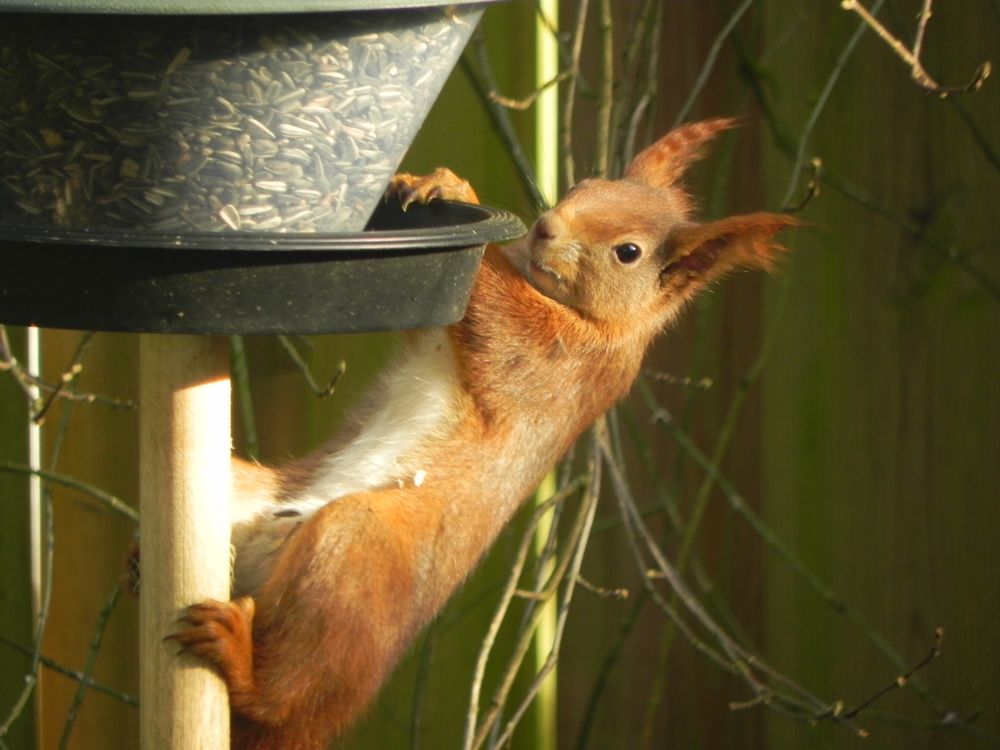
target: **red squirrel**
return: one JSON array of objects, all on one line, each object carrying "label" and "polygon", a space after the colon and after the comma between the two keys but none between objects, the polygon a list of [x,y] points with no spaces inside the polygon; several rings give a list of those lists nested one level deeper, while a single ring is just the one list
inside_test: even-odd
[{"label": "red squirrel", "polygon": [[[275,469],[236,460],[234,467],[234,600],[203,602],[186,609],[174,640],[215,667],[229,686],[234,747],[248,750],[320,748],[343,731],[365,710],[416,634],[437,613],[472,570],[521,503],[584,430],[630,390],[649,343],[701,289],[733,268],[770,268],[775,251],[774,234],[796,223],[788,216],[766,213],[739,215],[700,225],[691,219],[692,202],[678,181],[709,139],[735,121],[718,118],[674,130],[635,157],[620,180],[587,179],[574,186],[557,206],[541,215],[524,238],[504,246],[487,246],[464,319],[450,327],[410,333],[396,362],[389,367],[348,433],[305,459]],[[456,197],[477,203],[473,188],[445,169],[425,178],[398,174],[389,189],[405,201]]]}]

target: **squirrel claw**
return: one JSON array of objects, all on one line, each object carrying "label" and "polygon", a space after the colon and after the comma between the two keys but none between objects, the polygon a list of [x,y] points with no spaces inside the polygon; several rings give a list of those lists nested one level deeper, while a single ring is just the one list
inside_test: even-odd
[{"label": "squirrel claw", "polygon": [[435,199],[448,200],[479,204],[479,199],[471,185],[446,168],[439,168],[428,175],[420,176],[404,173],[394,175],[385,192],[385,199],[398,198],[404,211],[413,203],[427,203]]},{"label": "squirrel claw", "polygon": [[141,588],[140,559],[140,549],[138,543],[134,542],[130,545],[125,557],[122,572],[119,578],[119,584],[124,592],[138,598]]},{"label": "squirrel claw", "polygon": [[252,638],[252,623],[255,609],[253,598],[243,597],[234,601],[224,602],[210,600],[189,606],[182,612],[177,621],[180,628],[162,640],[176,642],[180,647],[180,651],[192,654],[214,666],[231,685],[250,671],[250,665],[243,663],[251,652]]},{"label": "squirrel claw", "polygon": [[173,642],[179,645],[179,654],[187,653],[197,657],[216,670],[226,683],[229,691],[231,706],[235,711],[245,712],[254,705],[255,693],[252,626],[255,610],[254,600],[250,597],[242,597],[232,601],[219,601],[209,600],[192,605],[183,610],[177,620],[179,630],[163,638],[164,642]]}]

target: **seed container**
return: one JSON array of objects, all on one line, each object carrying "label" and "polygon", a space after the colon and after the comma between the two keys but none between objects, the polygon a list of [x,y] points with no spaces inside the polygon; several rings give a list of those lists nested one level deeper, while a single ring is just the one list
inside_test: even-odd
[{"label": "seed container", "polygon": [[214,232],[323,233],[361,231],[483,12],[483,2],[311,0],[0,0],[0,225],[32,230],[53,228],[115,230],[162,235]]}]

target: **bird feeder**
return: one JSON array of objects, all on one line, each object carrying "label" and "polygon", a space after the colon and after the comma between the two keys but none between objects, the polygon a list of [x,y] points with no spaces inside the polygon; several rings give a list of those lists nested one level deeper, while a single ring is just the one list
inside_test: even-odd
[{"label": "bird feeder", "polygon": [[228,712],[226,690],[217,676],[163,642],[183,607],[202,599],[229,597],[230,399],[226,334],[354,332],[444,325],[461,318],[485,243],[513,238],[525,230],[516,218],[497,209],[442,202],[402,209],[381,199],[390,179],[483,12],[485,2],[417,0],[0,0],[0,321],[19,325],[140,332],[141,590],[140,615],[142,747],[228,748]]}]

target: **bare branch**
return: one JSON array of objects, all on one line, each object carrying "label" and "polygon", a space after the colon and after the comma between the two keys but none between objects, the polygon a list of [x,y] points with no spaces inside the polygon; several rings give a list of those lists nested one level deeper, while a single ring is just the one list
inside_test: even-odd
[{"label": "bare branch", "polygon": [[[829,98],[845,67],[861,38],[866,27],[862,22],[852,35],[838,57],[800,135],[795,155],[795,159],[789,184],[781,204],[784,208],[792,206],[792,197],[795,192],[802,166],[805,161],[805,153],[810,137]],[[874,7],[876,12],[883,5],[885,0],[877,0]]]},{"label": "bare branch", "polygon": [[[109,696],[130,706],[138,706],[138,700],[133,696],[102,684],[87,676],[82,672],[71,669],[44,655],[39,655],[39,661],[41,665],[68,678],[81,683],[91,689]],[[30,658],[35,654],[33,649],[11,640],[0,634],[0,642],[14,650]]]},{"label": "bare branch", "polygon": [[615,162],[609,168],[612,173],[618,174],[634,154],[641,126],[651,119],[660,79],[660,47],[664,0],[645,0],[637,9],[630,26],[631,32],[625,45],[624,54],[615,105],[613,136],[615,140],[612,152]]},{"label": "bare branch", "polygon": [[52,391],[49,397],[35,412],[32,420],[37,424],[41,425],[52,406],[63,391],[72,385],[83,369],[82,360],[93,339],[94,332],[86,332],[82,336],[68,365],[65,369],[57,385]]},{"label": "bare branch", "polygon": [[643,579],[654,600],[696,649],[708,656],[726,671],[743,677],[755,696],[770,707],[801,719],[811,721],[821,717],[843,724],[857,735],[864,736],[864,730],[843,717],[834,715],[829,710],[829,705],[786,676],[775,670],[757,656],[740,645],[719,626],[694,596],[673,565],[668,561],[642,520],[621,469],[616,462],[606,440],[600,444],[623,515],[637,563],[644,569],[640,547],[650,554],[655,564],[655,577],[666,581],[677,600],[700,628],[704,629],[718,647],[719,651],[695,635],[676,609],[670,605],[654,587],[650,576],[644,574]]},{"label": "bare branch", "polygon": [[507,97],[495,91],[489,91],[487,95],[490,101],[503,107],[517,111],[524,111],[531,107],[543,93],[553,86],[568,80],[577,75],[577,69],[566,69],[524,98],[518,99]]},{"label": "bare branch", "polygon": [[[522,573],[527,560],[533,538],[533,533],[546,513],[579,489],[582,478],[579,478],[542,503],[537,506],[525,529],[517,552],[514,558],[511,571],[489,627],[483,639],[470,687],[470,694],[466,718],[464,748],[468,749],[480,746],[485,733],[483,729],[497,713],[492,709],[477,732],[477,724],[480,696],[488,659],[510,604],[517,590],[517,583]],[[501,685],[493,702],[494,707],[498,705],[499,696],[503,694],[503,685]],[[516,673],[519,660],[511,671]]]},{"label": "bare branch", "polygon": [[[501,138],[523,184],[535,207],[545,207],[545,201],[538,187],[537,175],[521,144],[507,110],[492,100],[489,95],[499,88],[482,36],[477,36],[473,41],[470,48],[473,55],[462,55],[461,62],[463,69],[482,101],[497,133]],[[470,57],[474,57],[477,62],[474,66],[470,61]],[[571,76],[570,81],[576,80]]]},{"label": "bare branch", "polygon": [[623,600],[629,598],[629,590],[623,587],[611,589],[601,587],[596,585],[589,581],[581,575],[577,575],[577,581],[581,586],[597,596],[604,598],[614,598]]},{"label": "bare branch", "polygon": [[[575,182],[575,162],[572,149],[573,127],[575,108],[576,91],[578,84],[578,76],[573,76],[568,80],[564,96],[564,101],[560,127],[560,156],[563,167],[563,177],[567,186],[573,186]],[[589,0],[580,0],[577,9],[576,25],[573,32],[570,52],[571,56],[570,64],[573,69],[579,70],[584,33],[586,28],[586,21],[589,8]]]},{"label": "bare branch", "polygon": [[60,739],[59,748],[63,750],[68,747],[73,728],[87,691],[91,685],[91,678],[102,641],[112,614],[119,600],[122,590],[120,586],[115,585],[107,601],[98,616],[84,669],[66,719]]},{"label": "bare branch", "polygon": [[896,689],[900,689],[908,684],[913,675],[924,668],[940,654],[944,632],[942,627],[938,627],[935,631],[935,640],[927,655],[916,664],[905,672],[897,677],[889,684],[878,691],[854,708],[841,714],[845,718],[853,718],[869,707],[886,694]]},{"label": "bare branch", "polygon": [[714,40],[697,78],[674,122],[674,128],[685,121],[691,110],[695,101],[706,83],[726,39],[753,2],[755,0],[746,0],[737,7]]},{"label": "bare branch", "polygon": [[249,364],[244,342],[243,335],[232,335],[230,339],[233,396],[240,418],[244,440],[244,449],[248,458],[256,461],[259,457],[259,444],[256,427],[255,415],[251,398]]},{"label": "bare branch", "polygon": [[[115,409],[135,409],[137,405],[133,401],[125,399],[116,399],[91,393],[79,392],[68,388],[75,380],[82,370],[75,356],[57,383],[53,383],[33,375],[25,370],[13,354],[5,326],[0,323],[0,373],[9,372],[27,398],[33,419],[40,424],[51,408],[57,398],[71,402],[88,403],[99,403]],[[32,388],[36,388],[51,395],[46,401],[33,397]],[[80,345],[85,350],[93,333],[86,333],[83,338]]]},{"label": "bare branch", "polygon": [[610,0],[599,0],[600,24],[600,64],[599,93],[595,145],[595,171],[598,176],[607,177],[609,172],[612,119],[615,81],[614,74],[613,24]]},{"label": "bare branch", "polygon": [[920,59],[926,27],[932,14],[932,0],[924,0],[922,9],[918,17],[918,25],[913,47],[909,49],[880,23],[875,15],[857,0],[841,0],[841,7],[847,11],[856,13],[910,68],[911,77],[922,88],[943,98],[955,93],[964,93],[978,91],[992,72],[992,63],[988,60],[981,63],[970,81],[964,85],[949,87],[940,85],[927,73]]},{"label": "bare branch", "polygon": [[590,480],[579,509],[576,520],[566,543],[564,556],[550,578],[552,591],[561,583],[563,587],[559,600],[556,628],[551,649],[544,664],[538,671],[506,725],[503,731],[491,746],[505,748],[522,716],[540,690],[546,678],[558,661],[561,642],[575,589],[575,585],[590,538],[601,486],[601,475],[598,451],[598,436],[606,432],[606,422],[602,417],[592,429],[593,439],[591,445]]},{"label": "bare branch", "polygon": [[99,488],[66,475],[43,470],[33,469],[29,466],[7,461],[0,461],[0,472],[28,475],[36,475],[48,481],[82,492],[99,501],[102,505],[134,522],[138,522],[138,514],[136,510],[117,497]]},{"label": "bare branch", "polygon": [[655,371],[647,368],[643,370],[643,376],[653,381],[675,385],[698,390],[708,390],[712,388],[714,384],[712,378],[708,377],[695,378],[687,376],[681,376],[666,372],[660,371]]},{"label": "bare branch", "polygon": [[279,335],[278,340],[286,351],[293,362],[300,369],[308,385],[319,398],[326,398],[333,394],[340,379],[346,371],[346,362],[342,360],[338,363],[337,368],[332,378],[326,386],[320,386],[314,377],[309,366],[287,335]]}]

